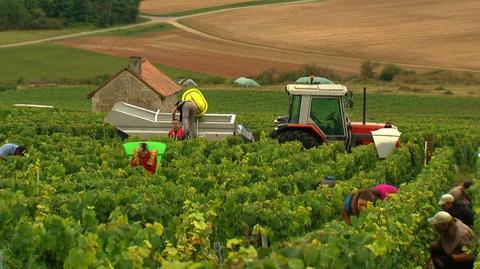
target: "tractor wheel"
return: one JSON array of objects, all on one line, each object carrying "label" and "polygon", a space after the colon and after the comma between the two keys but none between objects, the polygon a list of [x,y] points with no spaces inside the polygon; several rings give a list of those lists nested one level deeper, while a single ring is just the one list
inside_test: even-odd
[{"label": "tractor wheel", "polygon": [[280,143],[288,142],[293,141],[297,141],[301,142],[304,148],[307,149],[319,146],[323,143],[309,133],[299,130],[288,130],[281,134],[278,139]]},{"label": "tractor wheel", "polygon": [[269,137],[273,139],[277,139],[279,136],[279,135],[278,131],[275,130],[271,132],[269,136]]}]

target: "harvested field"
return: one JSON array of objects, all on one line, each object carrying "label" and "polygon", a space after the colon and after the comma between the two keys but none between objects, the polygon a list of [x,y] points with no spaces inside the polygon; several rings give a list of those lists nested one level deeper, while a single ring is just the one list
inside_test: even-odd
[{"label": "harvested field", "polygon": [[175,12],[192,10],[197,9],[215,6],[217,6],[238,3],[242,2],[246,2],[246,0],[144,0],[141,4],[140,10],[144,13],[153,14],[163,14]]},{"label": "harvested field", "polygon": [[121,56],[142,55],[150,58],[153,62],[200,72],[231,77],[256,74],[271,68],[281,71],[295,70],[306,64],[312,64],[333,69],[342,75],[358,74],[361,61],[368,59],[384,62],[393,62],[421,72],[431,68],[442,68],[454,70],[480,70],[480,16],[480,1],[460,0],[453,2],[434,0],[417,1],[403,0],[379,4],[377,0],[365,0],[360,4],[352,0],[328,0],[323,2],[260,7],[251,8],[191,18],[181,22],[200,31],[185,27],[180,30],[173,30],[130,37],[92,37],[60,41],[60,43],[79,48]]},{"label": "harvested field", "polygon": [[[371,0],[360,1],[352,0],[330,0],[318,2],[283,6],[272,6],[232,11],[187,19],[184,23],[194,29],[227,39],[287,49],[304,51],[336,56],[348,57],[444,68],[480,70],[480,12],[480,0],[459,0],[455,1],[433,0],[418,1],[414,0],[385,1]],[[321,60],[318,64],[325,64]]]},{"label": "harvested field", "polygon": [[58,43],[73,47],[120,56],[142,55],[156,63],[192,70],[204,73],[226,76],[232,78],[242,75],[258,74],[270,68],[274,68],[279,71],[289,71],[296,70],[304,64],[317,64],[322,67],[336,65],[343,75],[358,72],[360,61],[355,61],[294,52],[288,52],[266,48],[256,47],[200,36],[177,29],[169,31],[133,37],[110,36],[100,37],[85,37],[59,41]]}]

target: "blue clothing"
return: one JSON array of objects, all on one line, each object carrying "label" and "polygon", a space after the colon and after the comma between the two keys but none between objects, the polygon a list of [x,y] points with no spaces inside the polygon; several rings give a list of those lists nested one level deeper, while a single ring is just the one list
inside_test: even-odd
[{"label": "blue clothing", "polygon": [[19,146],[15,144],[5,144],[0,147],[0,156],[4,158],[5,158],[10,155],[14,155],[15,153],[15,151]]},{"label": "blue clothing", "polygon": [[352,215],[351,207],[350,207],[352,196],[353,195],[349,195],[345,198],[344,203],[344,208],[348,215]]}]

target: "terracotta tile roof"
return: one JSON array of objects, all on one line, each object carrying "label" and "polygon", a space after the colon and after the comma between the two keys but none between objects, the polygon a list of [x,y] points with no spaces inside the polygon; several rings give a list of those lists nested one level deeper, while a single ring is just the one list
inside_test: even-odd
[{"label": "terracotta tile roof", "polygon": [[143,58],[141,74],[141,79],[151,88],[155,91],[162,96],[167,97],[181,91],[181,87],[175,82],[159,70],[152,64],[147,60]]},{"label": "terracotta tile roof", "polygon": [[139,79],[155,92],[161,96],[167,97],[181,91],[182,88],[174,81],[155,67],[155,66],[146,59],[142,58],[142,65],[141,76],[139,76],[134,72],[127,67],[123,69],[113,76],[107,81],[95,90],[88,95],[88,98],[92,98],[95,94],[111,81],[123,72],[125,71],[129,72],[133,75]]}]

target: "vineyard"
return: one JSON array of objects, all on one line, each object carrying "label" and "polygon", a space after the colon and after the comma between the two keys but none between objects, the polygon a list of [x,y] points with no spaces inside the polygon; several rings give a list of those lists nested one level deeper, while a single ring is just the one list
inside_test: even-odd
[{"label": "vineyard", "polygon": [[[269,114],[245,114],[242,119],[263,136],[260,142],[246,143],[235,137],[219,142],[211,142],[201,139],[180,142],[166,141],[167,149],[157,175],[152,176],[142,170],[131,168],[122,150],[122,142],[112,127],[104,125],[102,116],[77,111],[57,110],[51,111],[10,109],[0,111],[0,143],[12,142],[28,145],[29,154],[22,158],[9,158],[0,165],[0,246],[4,265],[10,268],[204,268],[303,268],[421,268],[428,260],[428,243],[435,238],[435,231],[425,220],[439,210],[436,204],[438,197],[455,183],[458,167],[480,167],[476,157],[480,143],[480,134],[474,118],[464,118],[462,123],[442,124],[451,120],[441,119],[428,121],[404,117],[402,124],[402,145],[387,160],[379,161],[374,146],[357,147],[350,153],[344,152],[342,145],[334,144],[304,151],[297,143],[280,144],[262,135],[267,132],[272,118]],[[352,227],[339,220],[343,197],[353,191],[384,182],[399,185],[399,194],[376,204],[358,218],[352,217]],[[429,136],[433,137],[435,151],[429,165],[424,166],[423,140]],[[332,175],[340,181],[333,189],[319,184],[326,175]],[[478,214],[478,202],[473,195]]]}]

